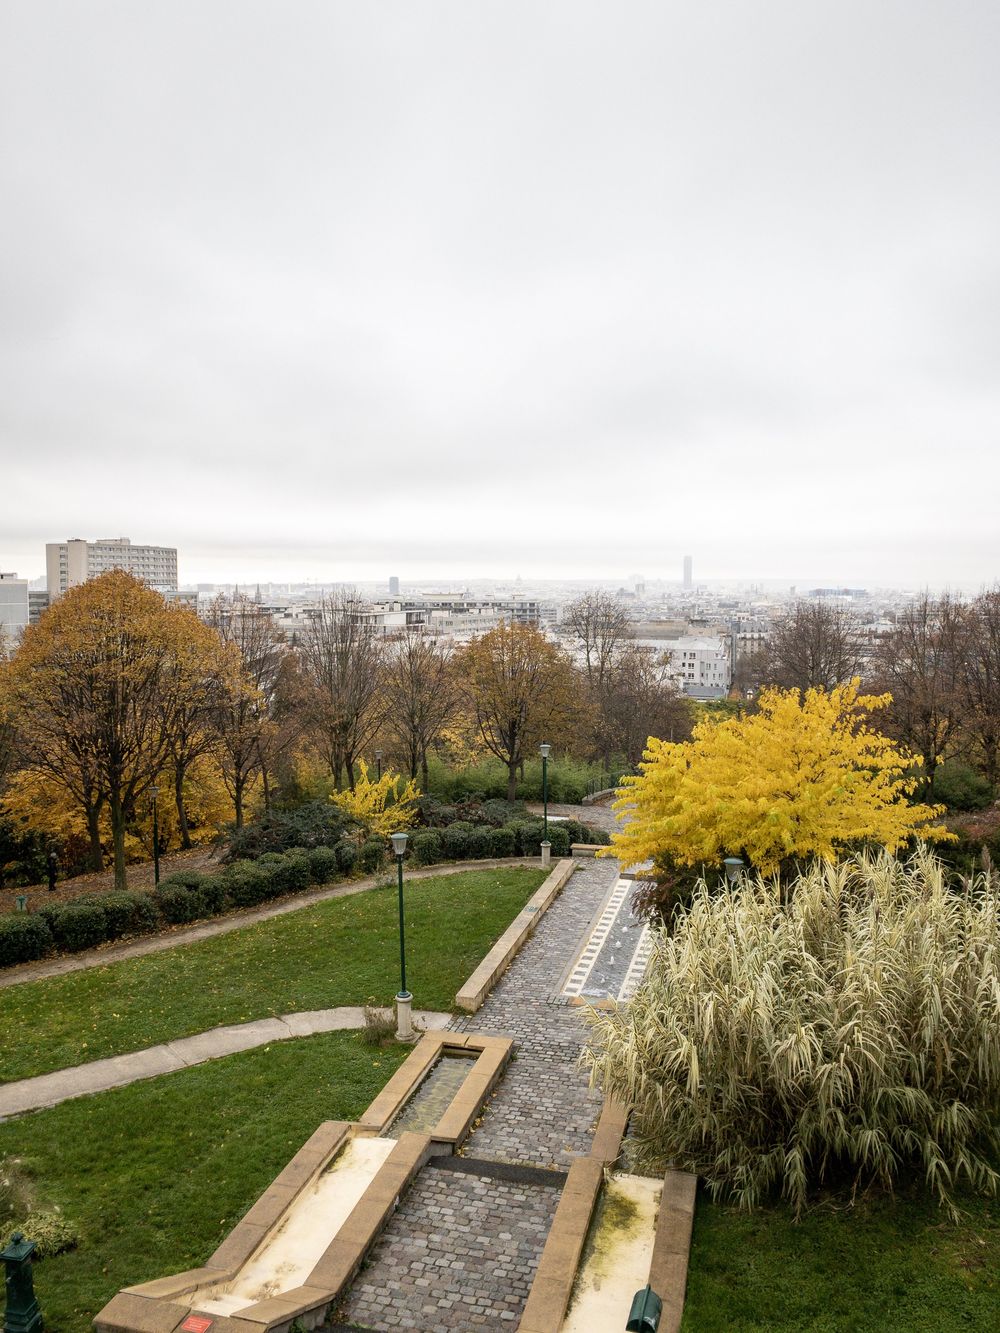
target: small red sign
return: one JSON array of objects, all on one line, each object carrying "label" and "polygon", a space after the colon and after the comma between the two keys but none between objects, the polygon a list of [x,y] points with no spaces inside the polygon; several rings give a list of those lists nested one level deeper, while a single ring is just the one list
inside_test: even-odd
[{"label": "small red sign", "polygon": [[213,1323],[214,1319],[194,1315],[190,1315],[181,1325],[181,1329],[188,1333],[206,1333]]}]

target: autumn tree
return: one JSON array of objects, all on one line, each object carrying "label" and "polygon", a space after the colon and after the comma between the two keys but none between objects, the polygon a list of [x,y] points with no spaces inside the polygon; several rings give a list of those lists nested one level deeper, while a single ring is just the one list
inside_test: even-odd
[{"label": "autumn tree", "polygon": [[222,774],[233,803],[236,828],[243,827],[247,795],[257,779],[265,780],[279,740],[280,686],[288,666],[285,644],[269,613],[246,598],[216,599],[209,611],[208,622],[237,656],[241,668],[218,694],[213,712],[212,725],[218,741]]},{"label": "autumn tree", "polygon": [[651,739],[639,776],[625,778],[617,808],[630,813],[630,821],[614,837],[611,851],[624,865],[651,859],[659,865],[718,865],[725,856],[744,854],[764,875],[778,871],[790,857],[836,858],[853,843],[870,842],[896,852],[910,837],[931,838],[950,837],[931,822],[944,807],[908,803],[918,783],[912,769],[921,761],[869,726],[869,714],[888,706],[888,696],[861,696],[857,679],[831,690],[764,690],[756,714],[720,722],[704,721],[695,727],[692,740],[681,745]]},{"label": "autumn tree", "polygon": [[458,657],[458,675],[466,701],[484,745],[505,764],[508,774],[507,799],[516,799],[517,770],[531,747],[543,740],[557,741],[573,723],[576,704],[575,674],[570,660],[533,625],[502,622],[492,630],[471,642]]},{"label": "autumn tree", "polygon": [[599,702],[599,724],[602,747],[605,753],[621,754],[632,767],[641,761],[649,737],[654,736],[676,742],[685,740],[690,736],[694,720],[694,711],[690,700],[676,689],[669,677],[669,666],[657,662],[651,649],[630,642],[620,654],[601,691]]},{"label": "autumn tree", "polygon": [[103,864],[100,822],[105,809],[110,823],[116,887],[125,887],[125,827],[137,804],[167,764],[178,717],[221,670],[193,612],[185,608],[168,606],[160,595],[123,571],[112,571],[75,588],[58,600],[36,626],[29,626],[6,672],[6,701],[23,742],[27,764],[42,771],[71,796],[84,814],[95,869]]},{"label": "autumn tree", "polygon": [[419,769],[425,791],[428,785],[428,752],[454,716],[460,703],[450,645],[413,629],[386,645],[382,682],[382,706],[385,730],[398,753],[405,758],[410,777],[415,779]]},{"label": "autumn tree", "polygon": [[742,669],[745,675],[749,665],[751,677],[744,684],[805,690],[817,687],[828,691],[863,674],[864,657],[861,631],[854,613],[841,605],[818,602],[797,602],[785,619],[776,625],[766,643]]},{"label": "autumn tree", "polygon": [[355,783],[355,766],[358,756],[366,751],[379,728],[385,707],[381,690],[383,646],[378,628],[356,591],[346,587],[323,599],[317,614],[299,645],[300,659],[308,693],[311,733],[338,786],[344,773],[352,790]]},{"label": "autumn tree", "polygon": [[925,594],[897,616],[895,628],[878,643],[871,666],[872,687],[892,696],[885,723],[888,734],[923,757],[927,785],[932,784],[938,764],[955,742],[962,719],[963,633],[963,609],[946,596],[937,601]]}]

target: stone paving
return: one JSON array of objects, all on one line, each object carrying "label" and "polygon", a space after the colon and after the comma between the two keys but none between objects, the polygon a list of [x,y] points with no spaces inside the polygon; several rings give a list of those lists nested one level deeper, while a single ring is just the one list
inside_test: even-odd
[{"label": "stone paving", "polygon": [[354,1324],[375,1329],[418,1329],[425,1333],[448,1333],[452,1330],[486,1327],[513,1329],[523,1309],[560,1193],[550,1185],[514,1183],[476,1175],[463,1175],[430,1167],[425,1168],[380,1238],[351,1293],[342,1316]]},{"label": "stone paving", "polygon": [[[516,1328],[560,1192],[549,1184],[520,1184],[426,1167],[400,1206],[348,1295],[341,1317],[350,1326],[374,1329],[416,1328],[427,1332],[484,1326]],[[559,992],[565,973],[578,953],[619,871],[614,861],[586,859],[580,865],[479,1013],[451,1021],[452,1030],[494,1033],[515,1039],[515,1056],[463,1150],[469,1158],[565,1169],[574,1156],[588,1153],[601,1107],[601,1094],[588,1089],[586,1075],[576,1066],[586,1030],[582,1007],[568,1005]]]}]

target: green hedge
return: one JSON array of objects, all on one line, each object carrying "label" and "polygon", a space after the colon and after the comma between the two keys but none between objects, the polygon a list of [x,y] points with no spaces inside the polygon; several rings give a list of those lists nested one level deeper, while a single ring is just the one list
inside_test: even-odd
[{"label": "green hedge", "polygon": [[40,914],[23,912],[0,914],[0,966],[11,966],[18,963],[37,960],[45,955],[52,948],[53,938],[48,922]]}]

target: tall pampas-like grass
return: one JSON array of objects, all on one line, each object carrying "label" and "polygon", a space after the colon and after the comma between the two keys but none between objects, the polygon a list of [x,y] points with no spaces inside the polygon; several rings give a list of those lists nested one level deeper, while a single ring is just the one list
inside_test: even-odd
[{"label": "tall pampas-like grass", "polygon": [[631,1002],[590,1016],[593,1031],[583,1057],[595,1082],[631,1105],[639,1146],[703,1177],[713,1195],[751,1208],[780,1193],[798,1214],[816,1188],[923,1181],[954,1214],[959,1189],[996,1193],[1000,1125],[1000,893],[995,876],[983,875],[953,889],[935,856],[923,848],[907,863],[883,854],[812,865],[789,890],[749,878],[721,895],[702,884],[670,933],[660,932],[646,977]]}]

